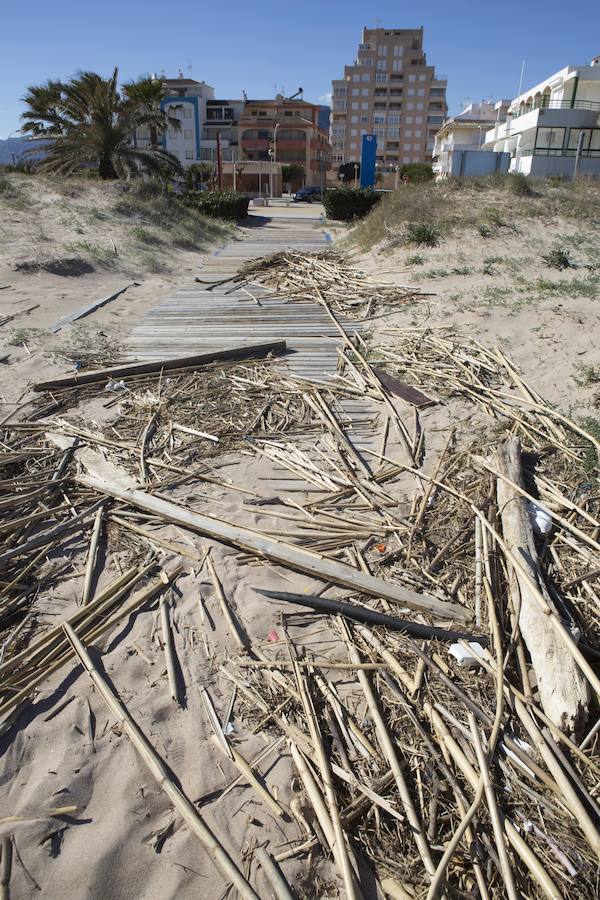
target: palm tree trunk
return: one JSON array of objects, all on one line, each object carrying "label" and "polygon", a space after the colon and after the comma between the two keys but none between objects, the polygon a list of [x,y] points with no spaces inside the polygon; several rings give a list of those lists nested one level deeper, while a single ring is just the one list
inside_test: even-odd
[{"label": "palm tree trunk", "polygon": [[101,180],[117,180],[117,174],[113,165],[110,155],[102,155],[99,160],[99,167],[98,169]]}]

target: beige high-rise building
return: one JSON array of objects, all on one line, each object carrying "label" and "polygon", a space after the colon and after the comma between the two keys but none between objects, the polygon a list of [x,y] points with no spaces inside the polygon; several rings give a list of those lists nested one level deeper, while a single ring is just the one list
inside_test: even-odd
[{"label": "beige high-rise building", "polygon": [[331,129],[332,163],[334,169],[343,163],[360,161],[363,134],[377,135],[377,160],[379,172],[385,173],[406,163],[431,161],[435,135],[447,115],[446,92],[447,78],[436,75],[434,67],[427,64],[423,46],[423,29],[364,29],[354,64],[344,67],[344,78],[332,81],[332,106]]}]

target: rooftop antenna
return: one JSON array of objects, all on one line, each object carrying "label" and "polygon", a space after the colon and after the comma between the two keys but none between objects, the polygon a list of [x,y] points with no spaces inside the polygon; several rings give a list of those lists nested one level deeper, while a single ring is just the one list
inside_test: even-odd
[{"label": "rooftop antenna", "polygon": [[522,62],[520,76],[518,93],[517,96],[520,96],[522,92],[522,87],[524,74],[525,64],[525,59],[523,59]]},{"label": "rooftop antenna", "polygon": [[192,63],[190,59],[187,60],[187,66],[190,80],[192,77]]}]

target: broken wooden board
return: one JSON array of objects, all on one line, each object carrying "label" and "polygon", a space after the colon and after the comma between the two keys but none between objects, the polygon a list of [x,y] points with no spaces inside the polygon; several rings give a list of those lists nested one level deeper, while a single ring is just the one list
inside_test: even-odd
[{"label": "broken wooden board", "polygon": [[470,611],[453,602],[444,601],[426,594],[419,594],[356,569],[346,564],[301,547],[290,544],[257,531],[190,510],[140,490],[129,490],[94,477],[82,475],[76,479],[79,483],[99,492],[127,502],[140,509],[156,514],[165,521],[200,533],[230,546],[236,547],[321,580],[387,600],[396,604],[441,618],[468,621],[471,617]]},{"label": "broken wooden board", "polygon": [[84,317],[105,305],[107,303],[119,296],[133,284],[133,281],[115,291],[99,299],[64,316],[49,328],[50,333],[55,333],[62,329],[65,325]]},{"label": "broken wooden board", "polygon": [[399,397],[408,403],[420,409],[436,404],[438,402],[430,398],[414,387],[405,384],[397,378],[382,370],[373,366],[372,369],[380,382],[389,392]]},{"label": "broken wooden board", "polygon": [[116,378],[120,379],[169,370],[195,368],[215,362],[262,358],[272,353],[277,354],[286,352],[286,342],[281,340],[264,343],[237,347],[185,357],[145,362],[129,363],[37,383],[32,386],[35,391],[58,390],[91,383],[108,381]]}]

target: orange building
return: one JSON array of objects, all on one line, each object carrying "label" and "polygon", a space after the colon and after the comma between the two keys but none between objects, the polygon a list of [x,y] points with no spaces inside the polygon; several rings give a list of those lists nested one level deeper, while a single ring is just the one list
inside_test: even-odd
[{"label": "orange building", "polygon": [[303,174],[292,182],[292,191],[304,185],[324,187],[326,175],[331,163],[329,134],[319,128],[318,119],[320,107],[302,100],[286,99],[280,94],[273,100],[249,100],[245,102],[243,112],[238,122],[239,142],[242,158],[252,161],[271,161],[284,165],[302,166]]}]

